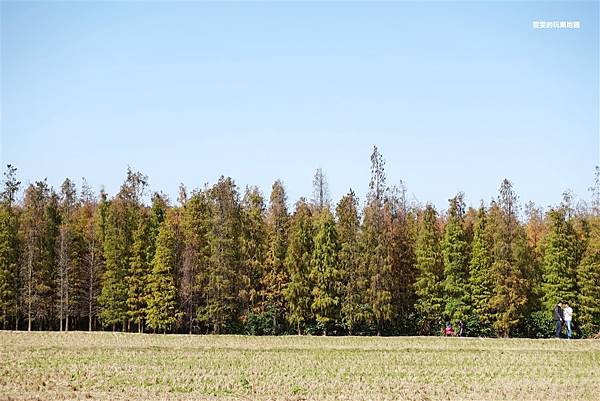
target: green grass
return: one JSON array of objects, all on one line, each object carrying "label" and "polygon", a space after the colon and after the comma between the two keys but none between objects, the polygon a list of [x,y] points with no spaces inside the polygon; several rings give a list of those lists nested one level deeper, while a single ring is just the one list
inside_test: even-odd
[{"label": "green grass", "polygon": [[0,332],[0,399],[37,399],[48,400],[71,399],[152,400],[206,399],[295,400],[503,400],[552,400],[566,398],[572,400],[597,400],[600,395],[600,340],[550,340],[399,337],[392,338],[334,337],[274,337],[206,336],[94,333]]}]

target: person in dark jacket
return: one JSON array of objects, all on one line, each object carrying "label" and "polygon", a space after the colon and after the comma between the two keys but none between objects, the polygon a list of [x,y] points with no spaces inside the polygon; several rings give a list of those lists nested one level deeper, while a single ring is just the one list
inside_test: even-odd
[{"label": "person in dark jacket", "polygon": [[558,302],[554,309],[553,318],[555,322],[556,326],[556,338],[561,338],[562,326],[564,319],[562,306],[562,302]]}]

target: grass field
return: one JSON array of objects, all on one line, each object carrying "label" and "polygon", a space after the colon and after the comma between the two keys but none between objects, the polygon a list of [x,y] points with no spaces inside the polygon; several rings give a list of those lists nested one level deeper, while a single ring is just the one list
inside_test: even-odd
[{"label": "grass field", "polygon": [[600,400],[600,340],[552,340],[441,338],[411,337],[379,338],[201,336],[97,333],[0,332],[0,399],[39,399],[46,400],[69,399],[139,400],[220,399],[279,400],[527,400]]}]

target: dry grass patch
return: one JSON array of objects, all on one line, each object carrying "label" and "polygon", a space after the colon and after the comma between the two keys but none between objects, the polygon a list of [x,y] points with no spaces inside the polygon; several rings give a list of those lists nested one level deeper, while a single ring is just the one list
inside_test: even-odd
[{"label": "dry grass patch", "polygon": [[563,341],[553,340],[441,338],[412,337],[378,338],[204,336],[96,333],[0,332],[0,399],[36,399],[49,400],[82,399],[139,400],[375,400],[552,400],[567,395],[570,399],[597,400],[600,386],[600,340]]}]

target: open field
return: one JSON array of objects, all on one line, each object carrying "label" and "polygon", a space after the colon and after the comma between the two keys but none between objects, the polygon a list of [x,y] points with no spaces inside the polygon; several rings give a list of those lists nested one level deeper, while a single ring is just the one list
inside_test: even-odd
[{"label": "open field", "polygon": [[440,399],[490,400],[511,399],[545,400],[567,398],[573,400],[597,400],[600,395],[600,340],[553,340],[442,338],[409,337],[377,338],[202,336],[98,333],[0,332],[0,399],[76,399],[181,400],[185,399],[320,400],[431,400]]}]

